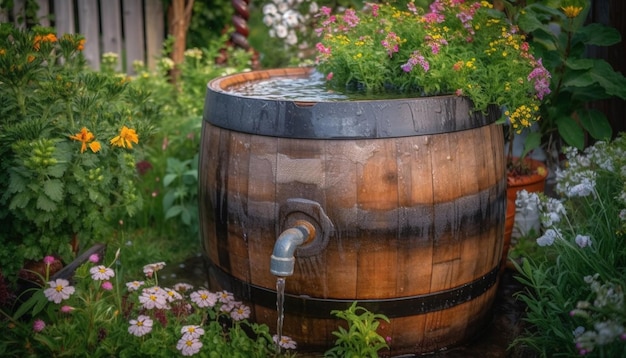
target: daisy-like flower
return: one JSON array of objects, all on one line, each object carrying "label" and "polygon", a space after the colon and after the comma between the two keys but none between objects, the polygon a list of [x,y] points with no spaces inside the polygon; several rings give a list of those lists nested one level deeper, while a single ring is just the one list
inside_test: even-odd
[{"label": "daisy-like flower", "polygon": [[167,303],[166,295],[164,295],[164,291],[143,290],[142,294],[139,298],[139,302],[143,305],[144,308],[149,309],[164,309],[168,308]]},{"label": "daisy-like flower", "polygon": [[198,339],[189,336],[185,336],[179,340],[176,347],[180,350],[183,356],[190,356],[198,353],[203,345]]},{"label": "daisy-like flower", "polygon": [[209,290],[199,290],[191,293],[190,297],[191,301],[198,305],[200,307],[211,307],[215,306],[218,298],[216,294],[208,291]]},{"label": "daisy-like flower", "polygon": [[231,317],[236,321],[244,320],[245,319],[249,318],[251,311],[249,307],[240,303],[230,312]]},{"label": "daisy-like flower", "polygon": [[278,343],[281,348],[288,349],[296,349],[297,345],[295,341],[289,337],[287,336],[282,335],[279,341],[278,336],[279,335],[274,335],[273,338],[274,343]]},{"label": "daisy-like flower", "polygon": [[171,302],[182,299],[182,295],[173,289],[166,288],[164,289],[165,293],[166,299],[168,302]]},{"label": "daisy-like flower", "polygon": [[163,262],[158,262],[156,263],[148,264],[143,267],[143,271],[146,276],[151,277],[153,273],[160,270],[164,268],[166,264]]},{"label": "daisy-like flower", "polygon": [[132,143],[138,144],[139,139],[137,134],[134,129],[131,129],[125,126],[123,126],[120,131],[119,135],[110,140],[110,144],[119,147],[132,149]]},{"label": "daisy-like flower", "polygon": [[80,131],[74,135],[69,136],[70,139],[75,140],[81,142],[81,153],[85,152],[88,146],[94,153],[99,151],[101,149],[101,145],[98,141],[94,141],[95,137],[92,132],[91,132],[84,126]]},{"label": "daisy-like flower", "polygon": [[178,283],[173,286],[173,289],[179,292],[184,293],[193,289],[193,285],[186,283]]},{"label": "daisy-like flower", "polygon": [[138,281],[134,280],[136,281],[128,282],[126,284],[127,288],[130,292],[138,290],[143,284],[144,286],[144,281]]},{"label": "daisy-like flower", "polygon": [[61,278],[54,281],[49,281],[48,283],[50,287],[44,290],[44,294],[47,299],[57,304],[63,300],[67,299],[75,292],[75,288],[69,285],[69,281]]},{"label": "daisy-like flower", "polygon": [[229,303],[234,301],[234,297],[233,294],[227,291],[223,290],[216,293],[220,303]]},{"label": "daisy-like flower", "polygon": [[91,276],[93,280],[108,280],[113,277],[115,276],[115,272],[111,269],[103,265],[97,265],[99,266],[95,266],[90,269]]},{"label": "daisy-like flower", "polygon": [[137,319],[132,319],[129,321],[130,325],[128,329],[128,332],[138,337],[142,336],[148,333],[152,330],[153,322],[148,316],[143,315],[139,315]]},{"label": "daisy-like flower", "polygon": [[205,331],[204,330],[201,326],[193,325],[187,325],[182,327],[181,332],[182,333],[184,338],[198,338],[203,335],[204,335]]}]

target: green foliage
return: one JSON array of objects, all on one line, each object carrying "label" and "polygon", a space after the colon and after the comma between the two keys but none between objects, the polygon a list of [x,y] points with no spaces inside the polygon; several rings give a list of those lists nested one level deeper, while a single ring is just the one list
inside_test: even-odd
[{"label": "green foliage", "polygon": [[[3,336],[0,352],[1,356],[39,356],[142,357],[170,357],[181,354],[189,341],[198,347],[200,357],[239,357],[244,358],[291,357],[292,353],[278,353],[268,326],[248,322],[249,308],[238,302],[228,291],[212,292],[186,284],[177,284],[172,287],[165,287],[159,284],[159,272],[166,264],[162,262],[144,265],[145,278],[133,277],[141,280],[129,285],[133,278],[127,276],[120,263],[125,261],[124,255],[118,251],[115,256],[102,260],[109,264],[90,261],[78,267],[71,282],[51,281],[41,288],[14,313],[2,311],[4,318],[0,323],[0,332]],[[59,284],[70,289],[67,296],[55,304],[52,296]],[[145,322],[143,335],[132,333],[133,319]],[[46,325],[39,332],[33,329],[36,320]],[[149,297],[149,304],[145,304],[140,297]],[[28,316],[20,315],[29,312]]]},{"label": "green foliage", "polygon": [[527,286],[526,290],[517,294],[517,298],[527,305],[527,313],[525,319],[529,324],[527,331],[515,340],[514,344],[527,346],[538,352],[542,357],[569,356],[613,357],[624,356],[626,348],[623,341],[626,322],[623,290],[626,285],[626,158],[626,137],[621,136],[612,142],[599,142],[580,153],[572,147],[567,152],[568,166],[566,170],[557,172],[556,192],[561,196],[560,200],[540,195],[540,205],[543,230],[534,244],[516,252],[523,258],[517,265],[519,273],[518,280]]},{"label": "green foliage", "polygon": [[525,38],[507,23],[503,13],[493,10],[487,2],[436,0],[438,11],[419,9],[413,7],[401,8],[385,4],[371,5],[357,12],[347,10],[342,14],[327,13],[320,16],[321,32],[317,60],[317,69],[325,75],[329,87],[335,90],[363,92],[368,95],[389,92],[395,92],[415,96],[456,95],[469,97],[478,111],[486,111],[489,104],[507,108],[504,114],[509,118],[513,129],[518,132],[529,126],[538,119],[539,101],[545,89],[540,86],[541,81],[549,75],[529,50]]},{"label": "green foliage", "polygon": [[[621,43],[621,36],[616,29],[597,23],[586,23],[585,19],[590,7],[590,1],[586,0],[574,2],[564,0],[549,2],[535,2],[525,7],[518,13],[517,22],[522,30],[531,35],[531,44],[552,76],[550,83],[552,93],[544,99],[541,107],[542,117],[540,128],[544,143],[548,143],[549,150],[560,149],[556,144],[560,139],[567,145],[583,149],[590,137],[596,140],[604,140],[611,139],[613,135],[609,121],[602,112],[589,108],[588,104],[593,101],[612,98],[626,99],[626,78],[620,73],[616,71],[605,60],[590,58],[588,54],[589,47],[606,47]],[[565,11],[569,6],[572,12]]]},{"label": "green foliage", "polygon": [[198,216],[198,199],[197,195],[198,187],[198,154],[196,154],[193,159],[189,160],[181,161],[175,158],[168,158],[167,163],[166,175],[163,179],[164,188],[168,190],[163,199],[163,206],[165,213],[165,220],[170,219],[175,217],[179,217],[183,224],[190,228],[191,233],[197,234],[199,229]]},{"label": "green foliage", "polygon": [[361,358],[368,357],[375,358],[379,356],[379,351],[385,348],[389,348],[384,338],[376,332],[381,320],[389,322],[388,318],[381,314],[375,314],[362,307],[358,306],[356,300],[349,308],[343,311],[333,310],[331,313],[347,322],[348,328],[339,327],[337,331],[332,332],[337,338],[334,347],[325,352],[325,357],[337,357],[348,358],[357,357]]},{"label": "green foliage", "polygon": [[37,260],[48,254],[57,253],[67,262],[71,261],[70,241],[74,236],[85,246],[105,238],[110,234],[113,222],[136,214],[142,206],[142,199],[137,190],[137,175],[135,164],[143,154],[141,147],[144,141],[148,141],[159,118],[158,104],[151,103],[147,92],[130,86],[125,76],[89,71],[81,52],[85,40],[79,35],[65,35],[57,39],[51,29],[18,30],[7,24],[2,24],[0,36],[0,154],[3,158],[0,173],[0,223],[4,229],[0,239],[0,244],[11,251],[10,255],[0,255],[0,264],[6,277],[13,279],[16,270],[21,267],[24,259]]}]

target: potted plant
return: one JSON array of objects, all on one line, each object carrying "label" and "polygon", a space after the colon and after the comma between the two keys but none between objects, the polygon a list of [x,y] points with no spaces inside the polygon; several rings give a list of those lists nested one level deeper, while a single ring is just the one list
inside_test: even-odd
[{"label": "potted plant", "polygon": [[573,1],[560,1],[558,6],[542,2],[534,2],[522,8],[517,8],[512,3],[508,3],[507,11],[512,15],[512,21],[518,24],[521,30],[529,35],[531,47],[542,59],[543,66],[551,72],[550,91],[541,102],[540,109],[541,119],[538,132],[541,138],[541,145],[547,154],[548,166],[555,169],[558,165],[558,157],[563,146],[572,146],[581,150],[591,142],[597,140],[610,140],[614,135],[610,124],[604,113],[589,106],[594,101],[613,98],[626,99],[626,79],[621,73],[616,71],[605,60],[591,57],[588,50],[592,46],[601,48],[618,44],[622,40],[619,32],[614,28],[598,23],[589,23],[585,20],[591,8],[589,0]]}]

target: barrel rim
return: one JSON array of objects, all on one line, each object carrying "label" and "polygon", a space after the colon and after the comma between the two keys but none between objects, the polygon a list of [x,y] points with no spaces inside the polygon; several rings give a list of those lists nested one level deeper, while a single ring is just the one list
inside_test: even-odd
[{"label": "barrel rim", "polygon": [[257,135],[304,139],[365,139],[401,137],[447,133],[466,130],[492,124],[499,118],[500,112],[497,106],[489,106],[485,114],[475,111],[471,100],[466,97],[451,95],[366,100],[362,99],[339,101],[301,101],[290,99],[285,100],[243,96],[227,90],[232,86],[254,80],[263,80],[275,77],[302,77],[310,74],[313,68],[284,68],[244,72],[221,77],[208,81],[203,118],[207,123],[226,129]]}]

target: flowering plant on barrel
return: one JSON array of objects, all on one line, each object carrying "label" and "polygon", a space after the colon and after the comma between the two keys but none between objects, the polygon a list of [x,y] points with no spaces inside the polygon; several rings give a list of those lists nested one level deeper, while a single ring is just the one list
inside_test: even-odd
[{"label": "flowering plant on barrel", "polygon": [[349,8],[341,15],[335,15],[328,7],[323,7],[318,15],[320,27],[316,30],[322,40],[317,44],[317,69],[325,75],[329,87],[336,90],[364,92],[368,94],[385,92],[400,93],[412,96],[431,96],[452,94],[469,98],[477,111],[486,111],[489,105],[496,105],[504,109],[502,114],[511,121],[510,137],[537,121],[540,102],[549,92],[549,72],[543,67],[541,59],[535,58],[524,35],[506,19],[504,13],[496,10],[487,1],[435,0],[427,10],[418,7],[411,1],[405,9],[383,4],[366,4],[361,13]]},{"label": "flowering plant on barrel", "polygon": [[133,87],[128,76],[95,72],[87,69],[82,50],[86,39],[79,35],[65,35],[57,37],[51,28],[18,29],[9,24],[1,24],[0,33],[0,186],[0,245],[5,249],[0,252],[0,265],[3,275],[12,280],[25,260],[41,260],[45,254],[54,253],[68,263],[73,256],[70,245],[75,237],[83,246],[104,239],[113,227],[112,222],[116,222],[126,215],[133,215],[142,204],[136,188],[138,176],[135,166],[142,154],[141,146],[153,131],[152,123],[158,116],[158,106],[151,102],[147,91]]}]

